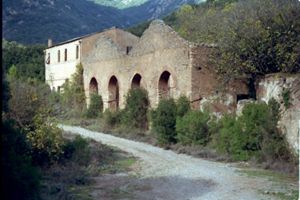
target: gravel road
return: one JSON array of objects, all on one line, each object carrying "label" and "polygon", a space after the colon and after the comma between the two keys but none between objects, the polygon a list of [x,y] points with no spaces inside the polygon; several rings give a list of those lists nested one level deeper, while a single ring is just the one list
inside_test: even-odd
[{"label": "gravel road", "polygon": [[[181,154],[177,154],[169,150],[166,150],[143,143],[129,140],[102,133],[90,131],[83,128],[71,126],[59,125],[63,130],[99,141],[104,144],[116,147],[131,154],[139,159],[139,178],[135,180],[129,186],[126,179],[120,176],[117,181],[123,187],[131,188],[131,192],[134,192],[134,199],[165,200],[245,200],[268,199],[275,199],[271,196],[261,193],[274,187],[274,183],[264,178],[255,177],[255,178],[248,177],[237,172],[238,168],[234,167],[229,164],[209,161]],[[116,199],[132,199],[133,196],[126,196],[125,192],[122,198],[113,198]],[[102,179],[98,184],[105,184],[106,180]]]}]

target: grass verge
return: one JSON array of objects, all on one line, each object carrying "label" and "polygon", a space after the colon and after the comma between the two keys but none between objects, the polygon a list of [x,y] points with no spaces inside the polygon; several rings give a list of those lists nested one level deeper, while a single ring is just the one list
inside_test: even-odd
[{"label": "grass verge", "polygon": [[46,200],[65,199],[74,199],[87,200],[94,199],[92,193],[95,188],[95,178],[108,174],[127,173],[131,171],[131,167],[136,161],[136,159],[128,154],[117,149],[102,144],[93,140],[87,139],[77,136],[75,137],[70,134],[63,134],[67,138],[67,144],[68,148],[65,148],[65,157],[58,162],[42,170],[43,175],[42,188],[42,199]]}]

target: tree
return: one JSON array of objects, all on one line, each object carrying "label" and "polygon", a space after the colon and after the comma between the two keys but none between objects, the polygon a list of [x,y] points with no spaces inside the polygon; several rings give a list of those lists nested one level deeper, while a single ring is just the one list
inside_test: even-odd
[{"label": "tree", "polygon": [[144,129],[148,129],[148,121],[147,116],[149,104],[148,94],[146,90],[142,88],[135,88],[130,90],[126,96],[126,101],[125,108],[122,114],[122,123],[126,125],[126,126]]},{"label": "tree", "polygon": [[13,121],[9,120],[3,120],[1,128],[1,142],[2,140],[1,149],[1,199],[7,200],[12,199],[18,199],[23,200],[28,199],[38,199],[39,195],[40,183],[41,178],[37,167],[32,165],[32,159],[30,153],[30,146],[27,142],[24,134],[20,130],[15,128]]},{"label": "tree", "polygon": [[300,3],[293,0],[284,1],[280,0],[272,0],[260,1],[257,0],[253,1],[247,1],[239,2],[233,10],[227,16],[226,28],[223,32],[223,36],[218,42],[220,56],[218,72],[226,76],[231,76],[245,74],[250,74],[253,79],[257,75],[279,72],[300,72],[300,51],[299,46],[300,40],[299,36],[300,26]]},{"label": "tree", "polygon": [[83,81],[83,68],[82,64],[78,64],[76,67],[76,72],[72,75],[71,80],[72,81],[66,81],[63,86],[64,90],[64,92],[62,96],[63,98],[64,106],[69,109],[78,110],[76,111],[82,112],[86,107],[85,101],[85,97]]},{"label": "tree", "polygon": [[90,99],[90,104],[87,110],[86,116],[89,118],[94,118],[99,116],[103,111],[103,103],[102,96],[97,94],[91,94]]},{"label": "tree", "polygon": [[38,113],[40,108],[50,109],[49,102],[49,96],[51,92],[49,86],[45,84],[38,81],[34,80],[23,81],[18,79],[10,79],[9,82],[10,97],[9,102],[9,116],[15,120],[22,129],[28,125],[32,124],[34,116]]},{"label": "tree", "polygon": [[2,51],[3,55],[2,56],[2,64],[5,70],[9,71],[10,68],[14,66],[15,74],[17,78],[25,80],[29,78],[33,78],[38,80],[44,82],[45,78],[45,74],[44,55],[43,51],[46,47],[42,45],[38,45],[24,46],[15,42],[9,42],[4,40],[3,42]]},{"label": "tree", "polygon": [[173,99],[161,99],[156,110],[152,111],[151,115],[152,121],[152,125],[153,129],[156,134],[159,144],[168,144],[176,142],[176,105]]},{"label": "tree", "polygon": [[190,103],[189,99],[185,96],[181,96],[177,99],[176,104],[177,111],[176,109],[177,115],[177,116],[182,117],[187,113],[189,112],[191,108],[190,107]]},{"label": "tree", "polygon": [[225,81],[241,76],[247,76],[252,79],[251,84],[255,81],[256,76],[271,73],[281,72],[296,73],[300,72],[300,39],[299,35],[300,29],[300,2],[296,0],[246,0],[242,1],[230,0],[210,0],[196,7],[184,6],[175,13],[166,18],[167,22],[183,37],[197,43],[213,44],[217,47],[212,59],[215,63],[215,69]]},{"label": "tree", "polygon": [[176,125],[176,129],[177,137],[178,141],[184,145],[197,144],[206,145],[209,140],[209,129],[208,122],[210,118],[208,113],[203,112],[199,111],[193,111],[189,112],[181,118],[177,118]]}]

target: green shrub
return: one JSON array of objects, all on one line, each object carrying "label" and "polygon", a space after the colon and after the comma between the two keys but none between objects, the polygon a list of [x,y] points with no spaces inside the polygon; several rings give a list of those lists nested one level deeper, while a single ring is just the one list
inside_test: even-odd
[{"label": "green shrub", "polygon": [[181,118],[177,118],[176,124],[176,128],[177,138],[180,143],[184,145],[198,144],[203,145],[207,144],[209,140],[209,131],[208,122],[210,118],[208,113],[206,113],[199,111],[191,111]]},{"label": "green shrub", "polygon": [[268,105],[271,113],[272,119],[273,119],[275,123],[277,123],[280,117],[280,104],[273,98],[272,98],[268,101]]},{"label": "green shrub", "polygon": [[102,96],[97,94],[92,94],[90,98],[90,104],[86,112],[86,117],[91,118],[95,118],[102,114],[103,110],[103,103]]},{"label": "green shrub", "polygon": [[32,164],[32,159],[30,153],[30,147],[27,142],[25,135],[18,129],[12,128],[16,125],[12,123],[5,120],[1,127],[1,138],[2,142],[1,149],[1,181],[2,185],[1,194],[1,199],[7,200],[12,199],[29,200],[39,199],[40,182],[41,178],[39,171],[39,169]]},{"label": "green shrub", "polygon": [[111,127],[113,127],[122,123],[121,122],[122,111],[113,111],[113,112],[108,109],[106,109],[104,113],[104,120],[105,124]]},{"label": "green shrub", "polygon": [[63,89],[62,100],[64,108],[68,111],[76,110],[80,112],[82,112],[86,107],[84,88],[83,81],[83,68],[82,64],[78,64],[76,67],[76,71],[72,76],[70,82],[68,79],[63,85]]},{"label": "green shrub", "polygon": [[262,142],[266,134],[274,128],[274,122],[270,121],[270,110],[266,104],[258,104],[252,103],[245,106],[242,112],[242,116],[237,119],[233,116],[225,116],[221,121],[220,140],[219,145],[219,149],[225,152],[230,154],[234,160],[248,160],[251,156],[256,155],[261,151],[262,146]]},{"label": "green shrub", "polygon": [[264,103],[252,103],[245,106],[240,117],[236,119],[235,116],[224,116],[220,121],[220,132],[219,139],[217,143],[217,148],[222,152],[230,154],[234,160],[248,160],[250,157],[255,156],[262,160],[273,160],[277,159],[288,160],[292,158],[289,152],[284,138],[277,128],[277,122],[279,118],[279,104],[273,99],[271,99],[268,105]]},{"label": "green shrub", "polygon": [[64,157],[67,159],[72,159],[72,160],[80,165],[85,165],[89,163],[91,156],[90,148],[89,147],[89,143],[87,139],[80,137],[82,136],[77,135],[74,140],[68,140],[65,144],[63,148],[64,152]]},{"label": "green shrub", "polygon": [[225,115],[219,122],[221,127],[220,129],[220,133],[218,142],[218,150],[224,153],[231,155],[234,160],[247,160],[251,157],[250,156],[247,150],[244,149],[244,147],[247,142],[247,137],[243,131],[242,132],[242,127],[239,121],[236,120],[234,115]]},{"label": "green shrub", "polygon": [[159,144],[167,144],[176,142],[176,132],[175,128],[176,124],[176,105],[173,99],[162,99],[159,103],[157,109],[151,112],[152,124],[153,130],[156,134]]},{"label": "green shrub", "polygon": [[41,165],[44,164],[48,164],[59,159],[62,154],[63,156],[63,148],[64,142],[61,129],[59,129],[53,121],[53,119],[47,119],[47,113],[42,112],[34,117],[34,123],[30,130],[26,134],[28,140],[32,148],[32,154],[35,161],[36,162]]},{"label": "green shrub", "polygon": [[185,96],[180,96],[176,102],[177,112],[177,116],[182,117],[187,113],[189,112],[191,108],[190,107],[190,103],[189,99]]},{"label": "green shrub", "polygon": [[27,81],[23,81],[16,79],[10,79],[9,82],[10,99],[9,100],[9,108],[10,116],[15,119],[19,126],[23,128],[32,124],[33,122],[33,117],[38,114],[40,108],[47,109],[49,108],[49,99],[48,99],[50,92],[49,86],[45,84],[37,82],[33,80]]},{"label": "green shrub", "polygon": [[283,102],[286,109],[288,109],[290,107],[291,103],[290,100],[291,102],[290,96],[291,92],[290,90],[285,88],[284,90],[283,88],[282,94]]},{"label": "green shrub", "polygon": [[122,117],[122,124],[123,124],[129,127],[141,128],[142,129],[147,129],[148,125],[148,121],[147,116],[149,104],[148,94],[146,90],[141,88],[134,88],[136,89],[131,89],[126,96],[126,103],[124,111]]}]

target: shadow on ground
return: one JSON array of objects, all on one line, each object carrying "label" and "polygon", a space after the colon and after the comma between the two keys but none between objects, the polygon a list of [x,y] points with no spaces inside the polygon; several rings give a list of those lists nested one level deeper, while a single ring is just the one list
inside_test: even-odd
[{"label": "shadow on ground", "polygon": [[210,191],[212,191],[216,184],[211,181],[203,179],[193,179],[178,177],[160,177],[142,178],[138,178],[133,176],[129,176],[125,174],[118,174],[114,175],[106,175],[101,177],[93,178],[96,182],[92,190],[92,196],[96,199],[114,200],[115,199],[132,199],[155,200],[153,199],[162,200],[180,200],[189,199],[202,196]]}]

